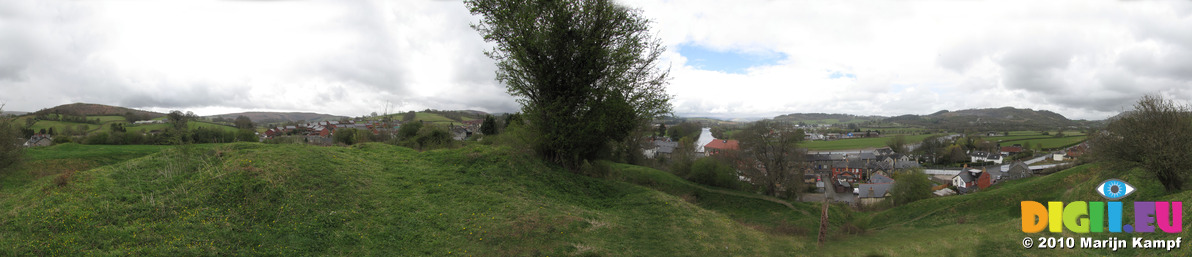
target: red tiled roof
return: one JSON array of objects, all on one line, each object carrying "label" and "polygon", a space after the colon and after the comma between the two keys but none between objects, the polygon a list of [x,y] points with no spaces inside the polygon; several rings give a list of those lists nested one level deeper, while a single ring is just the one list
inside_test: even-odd
[{"label": "red tiled roof", "polygon": [[736,140],[729,140],[717,139],[712,141],[704,146],[706,148],[725,150],[739,150],[739,142]]},{"label": "red tiled roof", "polygon": [[1022,147],[1014,146],[1005,146],[1000,148],[1002,152],[1007,152],[1014,153],[1021,152],[1023,151]]}]

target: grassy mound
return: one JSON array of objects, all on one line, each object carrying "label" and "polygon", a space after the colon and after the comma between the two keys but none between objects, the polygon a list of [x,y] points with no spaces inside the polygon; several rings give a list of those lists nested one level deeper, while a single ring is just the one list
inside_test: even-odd
[{"label": "grassy mound", "polygon": [[[623,179],[633,174],[653,177],[653,185],[673,188],[664,192],[629,183],[574,175],[505,148],[483,146],[423,152],[381,144],[367,144],[349,148],[240,143],[175,147],[142,157],[50,179],[40,179],[16,188],[6,188],[0,206],[0,255],[226,255],[468,255],[493,256],[562,255],[668,256],[797,255],[814,247],[814,239],[757,227],[808,227],[804,213],[818,214],[818,208],[801,205],[786,206],[766,200],[722,194],[689,184],[656,170],[614,165]],[[850,214],[837,211],[833,215],[840,219]],[[699,200],[683,199],[689,192]]]}]

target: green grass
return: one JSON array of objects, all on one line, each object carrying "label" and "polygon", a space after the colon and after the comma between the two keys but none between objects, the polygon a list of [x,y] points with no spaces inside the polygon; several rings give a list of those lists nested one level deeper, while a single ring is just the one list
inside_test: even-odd
[{"label": "green grass", "polygon": [[[1106,238],[1115,234],[1021,233],[1019,201],[1102,201],[1093,188],[1106,178],[1122,178],[1139,190],[1121,201],[1192,201],[1192,191],[1166,192],[1151,174],[1141,170],[1091,163],[1046,176],[1005,182],[973,194],[928,199],[877,212],[859,213],[835,205],[830,212],[829,242],[822,248],[815,245],[820,204],[787,202],[745,192],[700,186],[654,168],[612,163],[609,177],[600,179],[577,175],[508,148],[479,145],[423,152],[382,144],[333,147],[237,143],[181,146],[99,146],[68,144],[32,149],[20,169],[0,175],[0,234],[0,256],[46,255],[236,255],[575,256],[996,256],[1107,255],[1106,249],[1025,250],[1020,245],[1021,238],[1061,236]],[[1189,236],[1192,225],[1185,223],[1185,232],[1121,235],[1163,240]],[[1139,249],[1122,249],[1111,254],[1154,256],[1184,253]],[[83,165],[40,176],[16,176],[54,168],[56,163],[77,163]],[[865,229],[859,236],[843,232],[846,225]],[[1184,216],[1192,216],[1192,208],[1184,208]]]},{"label": "green grass", "polygon": [[[1110,254],[1109,250],[1071,249],[1055,250],[1025,249],[1020,245],[1023,237],[1091,237],[1103,239],[1112,236],[1122,237],[1139,236],[1148,239],[1171,239],[1188,236],[1191,232],[1186,221],[1184,232],[1176,234],[1159,233],[1130,235],[1124,234],[1077,234],[1070,232],[1054,234],[1048,232],[1028,234],[1022,232],[1019,205],[1020,201],[1104,201],[1095,191],[1096,185],[1109,178],[1120,178],[1137,187],[1136,193],[1121,200],[1125,202],[1142,201],[1192,201],[1192,190],[1168,194],[1153,176],[1140,169],[1124,170],[1097,164],[1087,164],[1046,176],[1013,181],[996,185],[985,191],[967,195],[929,199],[872,214],[869,234],[831,242],[822,254],[836,256],[873,254],[887,256],[951,255],[956,256],[1040,256],[1063,255],[1084,256]],[[1112,254],[1133,256],[1138,255],[1156,256],[1171,254],[1164,250],[1121,249]],[[1124,219],[1125,224],[1133,224],[1133,216],[1127,214]],[[1132,205],[1126,204],[1125,214],[1133,213]],[[1192,210],[1184,208],[1184,217],[1188,216]],[[865,242],[882,242],[879,244],[870,244]]]},{"label": "green grass", "polygon": [[43,147],[29,148],[24,156],[24,162],[10,169],[10,172],[0,171],[0,189],[12,188],[27,184],[36,179],[69,171],[80,171],[121,162],[161,151],[170,147],[158,145],[85,145],[69,143]]},{"label": "green grass", "polygon": [[[432,256],[455,255],[508,256],[612,255],[623,256],[785,256],[805,254],[810,241],[806,237],[756,229],[775,219],[802,226],[803,213],[772,202],[703,191],[695,204],[677,196],[634,184],[576,175],[504,147],[474,146],[460,149],[419,152],[406,148],[379,144],[367,144],[349,148],[239,143],[174,147],[123,162],[63,175],[48,176],[19,187],[6,187],[0,200],[0,231],[0,255],[339,255]],[[682,190],[683,182],[656,170],[615,165],[620,174],[637,174],[658,179],[654,185],[671,185]],[[87,156],[87,148],[58,157]]]},{"label": "green grass", "polygon": [[53,127],[56,133],[62,133],[68,125],[72,130],[78,128],[78,126],[82,125],[86,126],[88,131],[96,130],[97,129],[101,129],[103,126],[95,124],[77,123],[72,122],[52,121],[42,120],[36,122],[31,128],[35,131],[39,131],[43,129],[49,130],[49,128]]},{"label": "green grass", "polygon": [[[230,132],[235,132],[239,130],[234,127],[224,125],[206,122],[198,121],[191,121],[187,123],[187,127],[191,129],[195,129],[200,127],[211,128],[217,128],[223,131]],[[156,130],[163,130],[172,126],[172,124],[166,123],[160,124],[152,124],[131,126],[127,126],[125,130],[132,131],[136,131],[145,130],[146,132]]]},{"label": "green grass", "polygon": [[99,118],[101,123],[118,122],[123,122],[128,123],[124,117],[122,116],[90,116],[87,118],[92,119]]},{"label": "green grass", "polygon": [[1049,138],[1017,140],[1011,141],[1004,141],[1000,143],[1003,145],[1008,145],[1029,143],[1031,149],[1038,149],[1037,144],[1042,144],[1042,148],[1057,148],[1077,144],[1087,139],[1087,136],[1065,136],[1067,137],[1057,138],[1053,137]]},{"label": "green grass", "polygon": [[[810,150],[840,150],[853,149],[876,148],[885,147],[887,142],[894,137],[880,137],[876,138],[866,138],[844,139],[829,141],[816,141],[804,142],[800,144],[801,147],[805,147]],[[905,136],[908,144],[919,142],[932,135],[913,135],[911,136]]]}]

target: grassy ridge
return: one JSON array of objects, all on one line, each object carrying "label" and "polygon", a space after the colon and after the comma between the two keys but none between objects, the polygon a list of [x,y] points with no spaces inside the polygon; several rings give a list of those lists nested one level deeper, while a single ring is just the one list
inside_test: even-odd
[{"label": "grassy ridge", "polygon": [[[1008,182],[996,185],[985,191],[973,194],[924,200],[873,214],[870,219],[871,232],[867,235],[832,242],[823,254],[841,256],[866,254],[892,256],[948,255],[955,256],[1042,256],[1064,255],[1081,256],[1110,254],[1109,250],[1089,249],[1025,249],[1020,245],[1023,237],[1091,237],[1102,240],[1112,236],[1123,237],[1137,236],[1149,239],[1171,239],[1192,234],[1186,221],[1184,232],[1179,234],[1156,233],[1148,234],[1109,234],[1105,233],[1079,234],[1068,232],[1057,234],[1047,232],[1028,234],[1021,232],[1020,201],[1105,201],[1093,190],[1097,185],[1108,178],[1120,178],[1136,186],[1139,191],[1120,201],[1189,201],[1192,192],[1187,191],[1167,195],[1162,186],[1149,174],[1139,169],[1121,170],[1097,164],[1087,164],[1046,176]],[[1113,254],[1155,256],[1172,254],[1164,250],[1132,249],[1120,249]],[[1132,205],[1126,203],[1124,224],[1133,224]],[[1192,215],[1192,210],[1184,208],[1184,216]],[[882,244],[866,244],[875,241]]]},{"label": "grassy ridge", "polygon": [[[237,143],[175,147],[124,162],[77,172],[60,184],[45,178],[20,187],[4,188],[0,208],[10,211],[0,214],[0,255],[124,254],[143,255],[452,255],[509,256],[540,255],[711,255],[720,256],[797,255],[807,247],[804,237],[758,230],[750,226],[766,226],[769,220],[785,220],[798,225],[802,214],[772,202],[704,192],[695,204],[678,196],[627,183],[575,175],[506,149],[483,146],[425,152],[381,144],[368,144],[350,148]],[[644,174],[657,184],[688,191],[673,177],[655,170],[618,166],[619,174]],[[703,207],[747,209],[726,215]]]}]

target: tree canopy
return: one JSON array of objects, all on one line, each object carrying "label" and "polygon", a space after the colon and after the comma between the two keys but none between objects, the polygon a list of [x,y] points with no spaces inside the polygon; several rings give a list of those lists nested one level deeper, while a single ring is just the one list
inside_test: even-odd
[{"label": "tree canopy", "polygon": [[481,21],[473,26],[494,48],[485,53],[497,63],[497,80],[506,85],[508,92],[519,99],[526,124],[539,138],[534,149],[546,159],[574,168],[583,160],[593,159],[610,148],[610,143],[624,140],[634,129],[642,129],[650,121],[671,111],[671,96],[666,94],[667,72],[657,67],[657,60],[665,48],[649,32],[649,21],[640,15],[640,11],[621,6],[609,0],[552,1],[546,0],[465,0],[472,14],[482,16]]},{"label": "tree canopy", "polygon": [[767,194],[782,197],[795,198],[805,185],[802,180],[804,171],[802,162],[803,152],[798,149],[797,145],[804,137],[804,132],[771,120],[760,120],[749,125],[736,134],[739,140],[742,153],[743,163],[756,165],[748,165],[743,174],[754,183],[762,186]]},{"label": "tree canopy", "polygon": [[1192,161],[1192,138],[1192,114],[1189,107],[1177,104],[1158,96],[1145,96],[1134,105],[1134,110],[1124,113],[1109,123],[1105,132],[1091,134],[1091,146],[1097,156],[1113,160],[1137,164],[1154,174],[1168,191],[1181,191],[1191,169],[1186,165]]},{"label": "tree canopy", "polygon": [[[23,151],[21,144],[22,139],[20,131],[14,119],[10,117],[0,117],[0,170],[12,165],[20,161]],[[0,104],[0,111],[1,113],[4,107]]]}]

